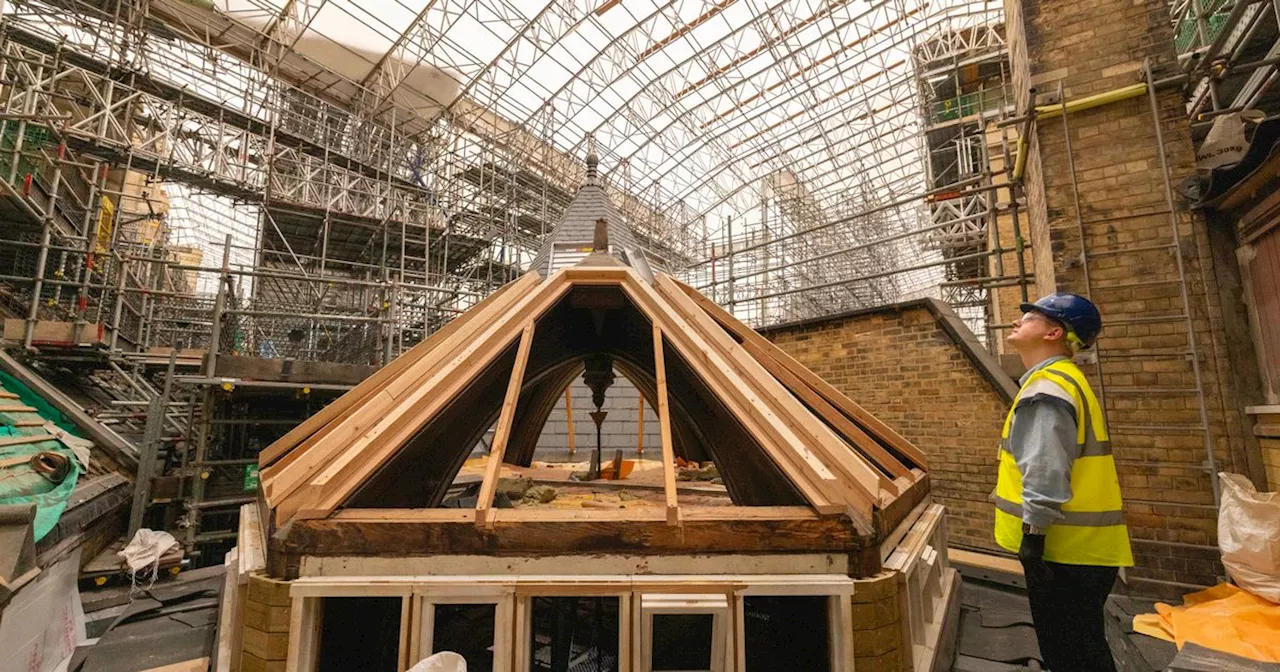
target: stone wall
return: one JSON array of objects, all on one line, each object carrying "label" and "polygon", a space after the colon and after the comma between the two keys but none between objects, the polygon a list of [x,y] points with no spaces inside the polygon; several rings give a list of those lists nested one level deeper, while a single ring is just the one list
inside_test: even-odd
[{"label": "stone wall", "polygon": [[[925,300],[767,329],[763,333],[787,352],[907,438],[928,455],[933,496],[947,508],[949,532],[952,544],[995,550],[992,533],[993,509],[987,498],[995,487],[998,443],[1014,382],[998,371],[983,371],[968,354],[978,345],[973,341],[962,347],[964,330],[958,338],[946,329],[954,314],[939,302]],[[1003,390],[987,376],[1004,376]],[[965,329],[956,317],[950,327]]]}]

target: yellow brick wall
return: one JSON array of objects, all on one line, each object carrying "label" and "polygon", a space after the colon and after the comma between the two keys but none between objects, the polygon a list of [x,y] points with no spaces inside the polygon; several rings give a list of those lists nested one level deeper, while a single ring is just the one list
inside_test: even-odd
[{"label": "yellow brick wall", "polygon": [[243,652],[240,669],[244,672],[283,672],[287,660],[291,604],[289,594],[289,583],[254,574],[250,576],[248,588],[245,594],[244,617]]},{"label": "yellow brick wall", "polygon": [[958,545],[996,549],[992,536],[993,509],[987,498],[996,483],[996,458],[1002,423],[1008,408],[1003,399],[944,331],[928,308],[918,303],[912,307],[864,313],[850,317],[764,331],[765,336],[908,439],[928,455],[933,496],[947,507],[951,543]]},{"label": "yellow brick wall", "polygon": [[[1100,380],[1093,366],[1084,367],[1096,389],[1107,388],[1107,411],[1137,564],[1129,579],[1207,585],[1217,581],[1216,516],[1209,474],[1201,467],[1205,459],[1204,435],[1192,363],[1185,314],[1190,314],[1198,350],[1212,445],[1220,469],[1246,473],[1241,396],[1232,377],[1215,273],[1236,273],[1235,269],[1215,269],[1203,218],[1176,204],[1190,306],[1183,306],[1155,126],[1146,95],[1068,115],[1076,191],[1062,118],[1037,122],[1027,169],[1028,220],[1036,254],[1036,279],[1039,290],[1086,293],[1080,250],[1087,250],[1090,288],[1107,324],[1100,342],[1104,374]],[[1160,77],[1174,70],[1175,61],[1166,0],[1110,1],[1006,0],[1010,40],[1026,53],[1014,66],[1014,89],[1055,93],[1061,81],[1067,101],[1138,83],[1144,60],[1150,57]],[[1194,154],[1179,90],[1158,92],[1157,106],[1172,183],[1194,173]]]},{"label": "yellow brick wall", "polygon": [[910,658],[904,649],[909,634],[903,630],[904,625],[901,616],[898,577],[897,573],[886,572],[867,579],[856,579],[852,599],[852,616],[855,669],[862,671],[893,672],[910,669]]}]

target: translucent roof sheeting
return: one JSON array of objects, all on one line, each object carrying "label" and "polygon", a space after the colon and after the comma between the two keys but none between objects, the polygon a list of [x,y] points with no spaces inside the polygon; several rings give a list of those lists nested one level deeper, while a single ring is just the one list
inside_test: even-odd
[{"label": "translucent roof sheeting", "polygon": [[[909,234],[929,223],[920,195],[925,189],[921,104],[912,49],[941,33],[999,22],[1002,3],[989,0],[211,0],[150,0],[148,17],[203,49],[180,48],[177,40],[153,39],[146,67],[266,119],[279,101],[248,84],[231,86],[227,72],[250,82],[262,70],[315,98],[390,125],[397,172],[422,185],[450,213],[492,204],[492,195],[458,177],[493,164],[569,192],[581,178],[581,159],[592,148],[601,156],[601,172],[638,232],[682,257],[694,284],[722,283],[726,274],[744,277],[722,302],[756,302],[750,320],[776,320],[764,303],[795,317],[932,292],[942,275],[927,265],[940,258]],[[88,0],[56,0],[57,7],[78,7],[101,22],[46,19],[62,37],[106,30],[110,21]],[[711,269],[710,258],[734,251],[729,268]]]}]

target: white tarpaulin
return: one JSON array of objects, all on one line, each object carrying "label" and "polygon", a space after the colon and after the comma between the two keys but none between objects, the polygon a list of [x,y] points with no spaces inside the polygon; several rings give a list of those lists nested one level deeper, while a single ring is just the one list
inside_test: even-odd
[{"label": "white tarpaulin", "polygon": [[73,554],[43,571],[16,593],[0,618],[0,672],[46,672],[64,668],[77,646],[85,641],[85,616],[77,587],[80,553],[78,548]]}]

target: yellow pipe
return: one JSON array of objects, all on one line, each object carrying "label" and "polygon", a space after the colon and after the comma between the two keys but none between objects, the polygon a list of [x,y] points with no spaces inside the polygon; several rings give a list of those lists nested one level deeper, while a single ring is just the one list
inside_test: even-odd
[{"label": "yellow pipe", "polygon": [[[1037,120],[1054,118],[1067,112],[1074,113],[1147,94],[1147,84],[1145,82],[1061,103],[1034,107],[1033,118]],[[1013,180],[1020,180],[1025,169],[1027,146],[1026,133],[1019,135],[1013,175]]]}]

